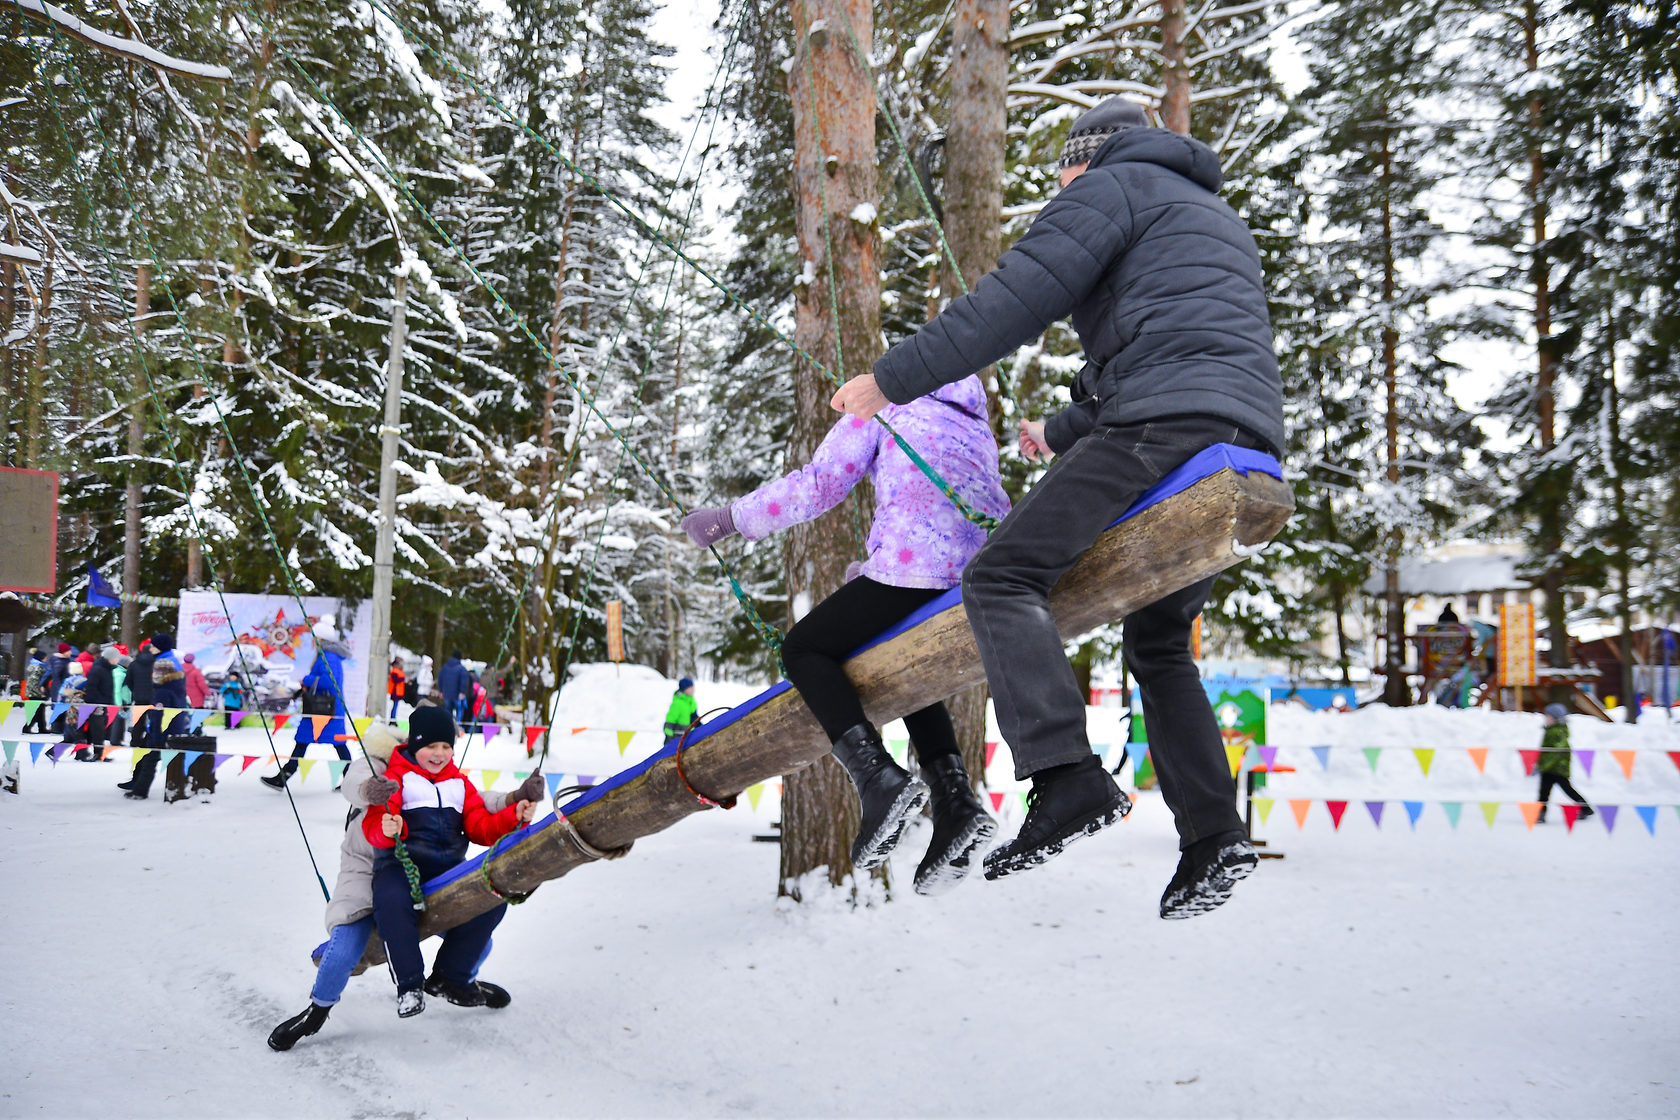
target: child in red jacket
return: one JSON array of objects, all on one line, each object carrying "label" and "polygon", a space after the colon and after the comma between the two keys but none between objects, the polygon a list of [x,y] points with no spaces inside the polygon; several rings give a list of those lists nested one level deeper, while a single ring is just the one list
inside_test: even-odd
[{"label": "child in red jacket", "polygon": [[372,885],[375,917],[398,987],[398,1015],[405,1018],[423,1011],[425,991],[462,1006],[484,1006],[485,999],[472,975],[494,929],[506,912],[505,903],[444,933],[431,976],[425,977],[418,932],[418,912],[413,907],[407,876],[393,849],[401,837],[423,880],[445,873],[465,858],[469,841],[487,846],[531,820],[535,802],[515,801],[498,813],[487,812],[479,792],[452,761],[457,728],[452,717],[441,708],[426,706],[412,713],[408,743],[393,755],[385,776],[398,782],[399,789],[383,807],[370,807],[361,824],[376,853]]}]

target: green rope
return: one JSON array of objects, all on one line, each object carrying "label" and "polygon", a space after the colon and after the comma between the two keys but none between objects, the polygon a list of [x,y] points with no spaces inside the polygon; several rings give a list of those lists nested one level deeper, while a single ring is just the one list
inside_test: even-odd
[{"label": "green rope", "polygon": [[[181,462],[175,438],[169,423],[171,414],[164,406],[150,363],[145,360],[146,350],[131,315],[124,315],[138,365],[147,383],[149,400],[157,416],[175,474],[185,496],[189,521],[204,553],[204,559],[225,618],[232,627],[231,613],[217,569],[216,553],[206,538],[190,496],[193,490]],[[120,293],[121,286],[114,255],[106,238],[95,203],[79,169],[79,161],[74,158],[75,147],[62,114],[52,81],[44,79],[42,83],[47,90],[50,109],[59,133],[72,157],[68,162],[80,196],[86,205],[92,230],[108,270],[113,294]],[[285,791],[323,897],[330,901],[330,895],[288,785]],[[72,78],[85,103],[89,100],[77,69],[72,58],[69,64]],[[45,74],[44,57],[30,42],[30,49],[38,72]],[[272,754],[277,758],[278,752],[270,726],[265,719],[262,724]],[[247,677],[252,676],[242,646],[236,646],[236,654]],[[103,154],[110,159],[109,147],[100,128]],[[55,46],[63,47],[55,25],[53,31]]]},{"label": "green rope", "polygon": [[[654,468],[635,451],[627,437],[600,411],[593,395],[586,394],[575,378],[560,365],[557,358],[531,328],[527,320],[509,304],[497,286],[487,278],[436,219],[432,213],[412,192],[406,179],[393,170],[382,154],[344,114],[278,37],[265,19],[244,0],[240,4],[263,29],[292,68],[354,136],[359,147],[368,153],[388,180],[395,186],[509,317],[614,437],[671,504],[686,515],[688,509]],[[731,585],[743,609],[753,621],[755,629],[776,649],[780,648],[780,633],[763,620],[756,607],[731,576]],[[708,547],[710,552],[727,574],[731,569],[714,547]]]},{"label": "green rope", "polygon": [[[472,74],[464,70],[415,31],[380,0],[368,0],[371,5],[391,19],[408,38],[443,64],[457,78],[467,83],[513,125],[584,181],[630,219],[639,232],[664,246],[706,280],[732,303],[799,356],[808,362],[838,387],[845,383],[776,325],[741,299],[739,295],[628,207],[620,197],[567,157],[548,139],[514,114]],[[976,510],[901,436],[883,416],[878,414],[873,418],[889,432],[897,445],[938,490],[971,522],[988,530],[997,527],[997,519]]]}]

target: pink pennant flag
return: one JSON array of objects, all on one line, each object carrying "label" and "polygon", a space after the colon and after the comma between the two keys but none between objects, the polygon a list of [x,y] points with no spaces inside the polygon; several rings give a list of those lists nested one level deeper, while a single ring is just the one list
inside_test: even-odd
[{"label": "pink pennant flag", "polygon": [[1005,794],[1001,792],[989,792],[989,796],[992,802],[994,812],[1001,812],[1002,805],[1005,798]]}]

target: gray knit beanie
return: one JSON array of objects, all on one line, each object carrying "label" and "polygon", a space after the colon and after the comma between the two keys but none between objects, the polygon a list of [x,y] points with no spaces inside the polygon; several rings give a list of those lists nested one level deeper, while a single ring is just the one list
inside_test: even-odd
[{"label": "gray knit beanie", "polygon": [[1062,151],[1058,164],[1060,170],[1089,162],[1106,140],[1123,129],[1148,126],[1142,107],[1121,97],[1112,97],[1101,102],[1084,113],[1075,121]]}]

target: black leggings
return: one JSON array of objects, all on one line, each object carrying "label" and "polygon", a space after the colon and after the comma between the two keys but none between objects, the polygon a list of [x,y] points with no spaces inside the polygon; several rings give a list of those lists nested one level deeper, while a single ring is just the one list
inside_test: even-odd
[{"label": "black leggings", "polygon": [[1543,771],[1540,775],[1538,800],[1544,805],[1548,804],[1550,795],[1554,786],[1566,794],[1577,803],[1586,804],[1586,799],[1579,794],[1571,784],[1567,776],[1556,775]]},{"label": "black leggings", "polygon": [[[861,576],[850,581],[811,610],[785,636],[782,655],[787,676],[832,741],[867,719],[854,687],[842,668],[843,661],[864,644],[926,603],[945,593],[941,590],[889,586]],[[923,764],[934,757],[961,755],[949,715],[941,701],[903,717],[918,758]]]}]

